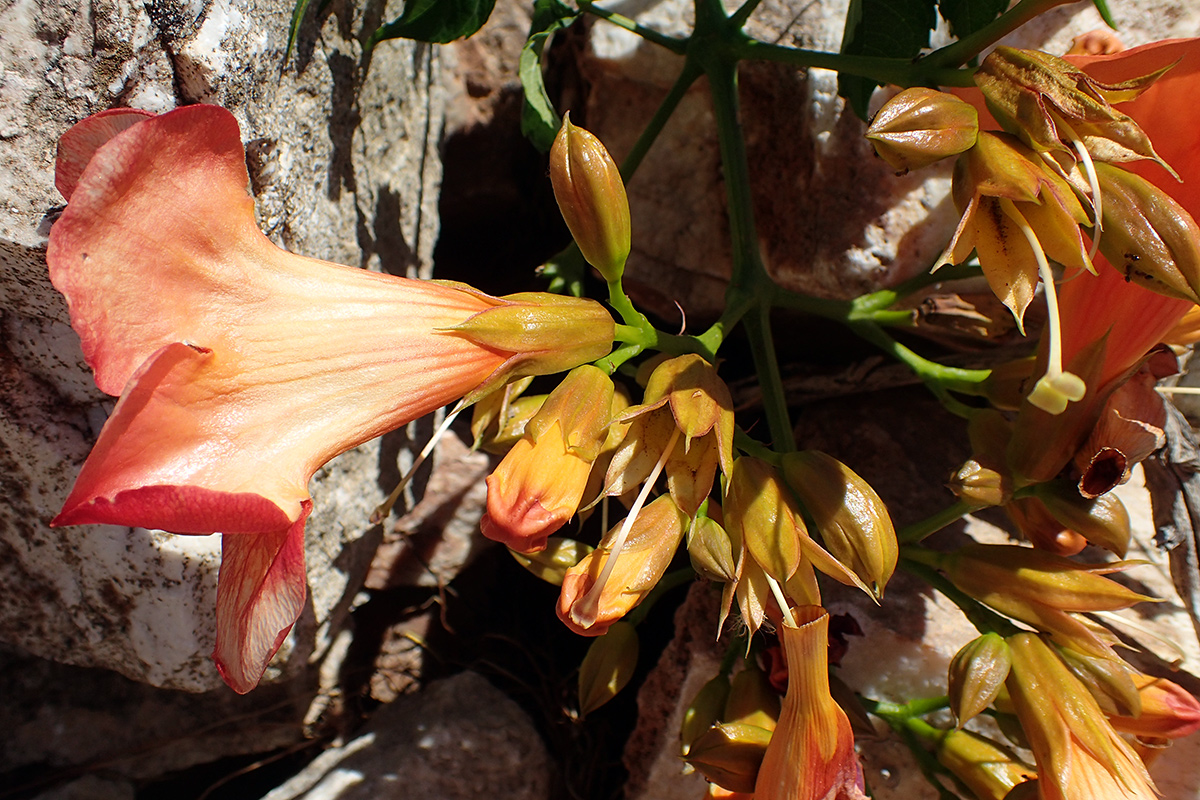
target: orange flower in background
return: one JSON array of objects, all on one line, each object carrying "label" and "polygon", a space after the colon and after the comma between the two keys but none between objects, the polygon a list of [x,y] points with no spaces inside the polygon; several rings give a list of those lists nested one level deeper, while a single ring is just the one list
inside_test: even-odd
[{"label": "orange flower in background", "polygon": [[216,663],[225,681],[239,693],[253,689],[303,607],[306,590],[302,530],[313,505],[306,485],[316,470],[334,456],[456,400],[519,360],[525,353],[481,343],[473,332],[447,330],[514,304],[447,285],[383,275],[294,255],[272,244],[256,225],[238,124],[226,110],[201,104],[154,117],[122,109],[85,120],[63,136],[56,183],[70,202],[52,229],[47,257],[52,281],[65,297],[99,388],[120,398],[54,525],[109,523],[191,534],[223,533],[223,556],[218,585]]}]

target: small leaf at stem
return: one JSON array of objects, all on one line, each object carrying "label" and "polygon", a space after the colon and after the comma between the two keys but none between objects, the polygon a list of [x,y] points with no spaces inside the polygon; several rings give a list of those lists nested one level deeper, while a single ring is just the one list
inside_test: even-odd
[{"label": "small leaf at stem", "polygon": [[381,41],[397,38],[403,38],[432,43],[446,43],[472,35],[480,29],[490,16],[496,0],[408,0],[400,17],[394,21],[379,27],[368,40],[364,49],[369,50]]},{"label": "small leaf at stem", "polygon": [[525,96],[522,112],[521,124],[522,132],[541,152],[548,152],[561,126],[561,119],[555,110],[546,90],[542,72],[541,57],[549,37],[555,32],[570,26],[579,14],[557,0],[536,0],[529,37],[519,56],[519,76]]}]

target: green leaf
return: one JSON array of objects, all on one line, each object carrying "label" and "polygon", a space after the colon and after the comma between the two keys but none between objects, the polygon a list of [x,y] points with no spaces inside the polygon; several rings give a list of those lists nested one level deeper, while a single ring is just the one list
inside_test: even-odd
[{"label": "green leaf", "polygon": [[399,18],[378,28],[366,43],[365,49],[369,50],[382,40],[404,38],[433,43],[448,43],[457,39],[470,36],[479,30],[491,15],[496,0],[406,0],[403,12]]},{"label": "green leaf", "polygon": [[951,34],[957,38],[963,38],[975,32],[996,19],[1005,11],[1008,5],[1008,0],[939,0],[938,5],[939,14],[949,23]]},{"label": "green leaf", "polygon": [[1108,8],[1106,0],[1093,0],[1094,5],[1104,22],[1113,30],[1117,30],[1118,27]]},{"label": "green leaf", "polygon": [[[915,58],[930,42],[930,33],[937,21],[936,0],[851,0],[847,16],[841,52],[847,55],[893,58]],[[866,78],[844,74],[839,74],[839,94],[845,98],[859,117],[866,120],[868,115],[868,105],[872,92],[879,83]]]},{"label": "green leaf", "polygon": [[570,26],[578,16],[577,12],[557,0],[536,0],[529,37],[520,54],[519,61],[519,76],[525,95],[521,121],[522,133],[542,152],[548,152],[561,124],[561,120],[554,108],[546,91],[541,65],[541,57],[549,37],[555,32]]},{"label": "green leaf", "polygon": [[310,0],[297,0],[292,15],[289,28],[289,34],[284,56],[285,65],[290,56],[303,18],[309,4]]}]

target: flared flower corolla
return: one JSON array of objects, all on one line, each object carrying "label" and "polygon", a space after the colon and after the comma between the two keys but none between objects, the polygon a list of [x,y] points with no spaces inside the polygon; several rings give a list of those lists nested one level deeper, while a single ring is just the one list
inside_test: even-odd
[{"label": "flared flower corolla", "polygon": [[53,227],[47,256],[54,285],[63,293],[99,389],[120,398],[53,525],[108,523],[194,534],[223,533],[223,558],[219,576],[215,660],[224,680],[239,693],[253,688],[302,609],[306,592],[302,531],[312,505],[306,485],[315,471],[334,456],[468,394],[514,355],[447,330],[503,302],[440,284],[388,276],[293,255],[273,245],[257,227],[238,125],[230,113],[215,106],[190,106],[156,117],[122,109],[83,121],[62,137],[57,178],[68,205]]}]

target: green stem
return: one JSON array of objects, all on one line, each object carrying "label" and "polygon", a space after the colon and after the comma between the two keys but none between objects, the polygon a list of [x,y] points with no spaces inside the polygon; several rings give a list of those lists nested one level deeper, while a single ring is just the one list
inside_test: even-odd
[{"label": "green stem", "polygon": [[776,467],[781,467],[781,454],[759,442],[740,428],[735,428],[734,443],[735,447],[747,455],[764,460]]},{"label": "green stem", "polygon": [[947,508],[920,521],[903,527],[897,533],[897,541],[902,544],[916,544],[932,534],[960,519],[977,507],[960,500]]},{"label": "green stem", "polygon": [[793,430],[769,322],[770,306],[764,304],[745,318],[744,323],[761,389],[764,411],[775,451],[782,453],[793,452],[796,448]]},{"label": "green stem", "polygon": [[829,52],[808,50],[767,43],[745,37],[740,40],[728,43],[727,48],[733,58],[777,62],[804,68],[822,68],[903,87],[930,85],[967,87],[973,85],[973,69],[940,68],[923,60],[916,62],[906,59],[847,55]]},{"label": "green stem", "polygon": [[[1076,0],[1022,0],[991,23],[969,35],[938,50],[919,60],[914,67],[939,70],[965,64],[989,46],[1017,28],[1049,9]],[[946,85],[965,85],[963,84],[942,84]]]},{"label": "green stem", "polygon": [[883,701],[865,700],[864,705],[868,712],[884,718],[890,722],[894,720],[901,721],[923,716],[949,707],[950,701],[948,696],[937,696],[939,697],[915,699],[903,704],[899,704]]},{"label": "green stem", "polygon": [[976,629],[981,633],[995,632],[1005,636],[1014,635],[1022,630],[960,590],[948,579],[939,573],[931,564],[938,555],[917,548],[907,547],[902,550],[899,564],[902,569],[927,583],[956,605]]},{"label": "green stem", "polygon": [[865,316],[869,313],[889,308],[902,299],[933,284],[981,276],[982,271],[977,264],[946,265],[935,272],[925,271],[889,289],[884,289],[860,296],[851,301],[854,314]]},{"label": "green stem", "polygon": [[645,156],[661,132],[692,84],[704,73],[693,61],[687,60],[680,74],[628,154],[623,161],[620,170],[623,180],[628,184]]},{"label": "green stem", "polygon": [[730,16],[729,20],[731,27],[738,29],[742,28],[750,16],[762,0],[745,0],[741,6]]},{"label": "green stem", "polygon": [[609,22],[633,33],[648,41],[681,55],[685,53],[687,45],[686,40],[678,39],[648,28],[625,16],[596,5],[592,0],[579,0],[580,9],[604,19]]}]

